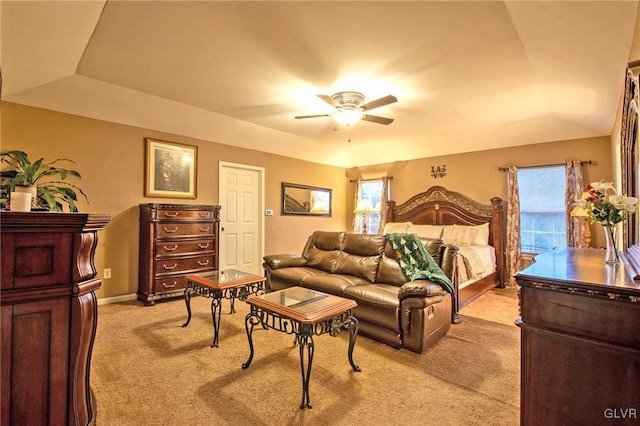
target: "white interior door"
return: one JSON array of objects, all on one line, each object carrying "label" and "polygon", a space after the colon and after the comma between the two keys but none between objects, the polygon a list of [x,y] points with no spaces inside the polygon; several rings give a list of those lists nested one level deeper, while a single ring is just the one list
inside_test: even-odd
[{"label": "white interior door", "polygon": [[221,206],[220,257],[220,269],[237,269],[241,271],[258,275],[263,275],[262,262],[264,247],[264,217],[262,213],[264,209],[264,168],[225,162],[220,162],[219,171],[219,202]]}]

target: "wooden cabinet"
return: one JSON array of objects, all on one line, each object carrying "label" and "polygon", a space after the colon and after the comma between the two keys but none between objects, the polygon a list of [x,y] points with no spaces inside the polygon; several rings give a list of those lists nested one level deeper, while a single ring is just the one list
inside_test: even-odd
[{"label": "wooden cabinet", "polygon": [[219,268],[218,252],[219,244],[220,205],[148,204],[140,204],[140,238],[138,298],[147,305],[153,305],[157,300],[174,297],[182,297],[187,284],[185,276],[191,273],[215,270]]},{"label": "wooden cabinet", "polygon": [[640,283],[630,279],[624,265],[605,265],[603,250],[572,248],[538,255],[535,263],[515,276],[520,286],[521,318],[517,321],[521,328],[521,425],[582,424],[589,425],[614,423],[618,425],[638,424],[640,417]]},{"label": "wooden cabinet", "polygon": [[1,265],[2,269],[0,299],[1,307],[1,425],[86,425],[96,420],[90,390],[90,364],[98,314],[95,290],[102,286],[94,265],[94,255],[97,244],[97,232],[108,223],[111,216],[100,214],[30,212],[26,213],[2,212],[0,216],[1,243],[2,249]]}]

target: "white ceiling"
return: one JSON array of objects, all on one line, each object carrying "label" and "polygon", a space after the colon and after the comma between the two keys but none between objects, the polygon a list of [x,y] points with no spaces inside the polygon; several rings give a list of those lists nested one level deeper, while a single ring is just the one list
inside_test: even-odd
[{"label": "white ceiling", "polygon": [[[611,134],[624,82],[624,73],[631,49],[638,7],[636,1],[490,1],[414,2],[382,1],[279,1],[275,2],[167,1],[1,1],[1,32],[2,100],[213,141],[343,167],[360,166],[502,147]],[[295,115],[331,113],[331,107],[315,96],[342,90],[361,91],[369,101],[392,93],[399,102],[372,110],[372,114],[396,119],[390,126],[362,121],[348,130],[334,131],[332,118],[296,120]]]}]

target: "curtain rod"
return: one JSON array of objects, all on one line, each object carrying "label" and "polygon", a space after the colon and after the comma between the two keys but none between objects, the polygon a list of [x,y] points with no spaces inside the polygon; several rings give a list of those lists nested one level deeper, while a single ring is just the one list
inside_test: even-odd
[{"label": "curtain rod", "polygon": [[[393,180],[393,176],[382,176],[384,177],[377,178],[365,179],[361,179],[361,181],[365,181],[363,182],[370,181],[379,180],[385,178],[386,178],[389,180]],[[353,183],[358,182],[357,178],[356,180],[351,179],[353,180],[349,180],[350,183]]]},{"label": "curtain rod", "polygon": [[[522,168],[536,168],[547,167],[560,166],[564,166],[567,164],[565,163],[560,163],[556,164],[537,165],[533,166],[517,166],[515,167]],[[582,161],[581,159],[580,164],[583,165],[588,165],[593,164],[592,160],[586,160]],[[500,167],[497,169],[501,172],[509,171],[509,167]]]}]

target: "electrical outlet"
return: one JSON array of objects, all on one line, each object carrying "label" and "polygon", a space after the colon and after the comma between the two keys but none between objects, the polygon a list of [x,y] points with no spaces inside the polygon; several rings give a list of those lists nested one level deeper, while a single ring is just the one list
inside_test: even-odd
[{"label": "electrical outlet", "polygon": [[105,270],[104,268],[103,277],[104,279],[108,279],[111,278],[111,268],[106,268]]}]

